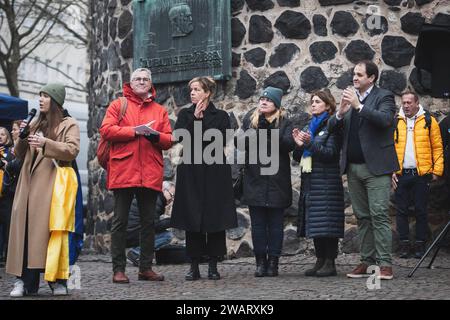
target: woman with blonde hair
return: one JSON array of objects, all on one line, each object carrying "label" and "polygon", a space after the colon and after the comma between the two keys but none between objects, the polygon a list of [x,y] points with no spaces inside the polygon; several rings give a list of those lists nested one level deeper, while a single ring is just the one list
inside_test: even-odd
[{"label": "woman with blonde hair", "polygon": [[296,127],[292,134],[297,146],[293,154],[294,159],[300,162],[301,172],[301,185],[299,203],[299,220],[297,232],[299,236],[313,238],[317,260],[313,268],[309,269],[305,272],[305,276],[316,276],[320,277],[336,275],[335,261],[338,250],[338,240],[344,236],[344,198],[342,181],[339,166],[339,161],[341,145],[341,137],[327,131],[327,123],[330,116],[334,114],[336,107],[335,99],[329,91],[322,90],[313,93],[310,98],[312,118],[308,125],[301,131]]},{"label": "woman with blonde hair", "polygon": [[[248,205],[251,219],[251,229],[256,265],[255,277],[261,277],[268,276],[273,277],[278,275],[278,264],[282,249],[284,230],[284,210],[292,204],[292,195],[290,161],[290,153],[293,149],[295,144],[291,134],[292,130],[292,125],[281,105],[283,92],[280,88],[268,87],[263,90],[258,105],[254,112],[244,118],[242,126],[242,131],[254,130],[258,138],[257,149],[257,159],[256,163],[249,163],[250,154],[244,167],[243,186],[243,203]],[[275,131],[279,131],[278,141],[274,141],[279,147],[279,154],[271,154],[271,158],[278,157],[280,163],[275,174],[263,175],[263,168],[269,166],[261,162],[260,155],[260,148],[266,148],[270,153]],[[261,130],[266,130],[267,136],[267,145],[263,145],[264,141],[259,140],[260,133],[264,134]],[[250,145],[245,148],[249,150]]]},{"label": "woman with blonde hair", "polygon": [[[199,77],[192,79],[189,83],[192,106],[181,110],[175,125],[175,129],[184,129],[189,132],[192,144],[190,150],[186,150],[187,145],[183,144],[183,153],[190,153],[189,163],[181,163],[177,168],[176,191],[172,210],[171,223],[172,227],[186,231],[186,246],[187,254],[191,261],[191,268],[184,278],[189,281],[200,279],[199,262],[204,255],[209,257],[208,279],[213,280],[221,279],[217,267],[218,260],[226,254],[226,245],[225,230],[237,227],[237,217],[235,209],[230,165],[226,161],[224,153],[214,156],[221,158],[220,162],[207,163],[203,157],[204,151],[211,143],[203,141],[202,137],[206,130],[213,129],[219,130],[225,145],[226,129],[230,128],[230,120],[228,115],[225,111],[217,109],[211,100],[215,90],[216,85],[213,79],[208,77]],[[196,162],[197,158],[201,159],[200,163]],[[194,154],[197,149],[200,154]]]},{"label": "woman with blonde hair", "polygon": [[[49,224],[51,204],[57,169],[55,165],[55,161],[62,167],[69,166],[78,154],[79,150],[80,137],[78,123],[62,108],[65,98],[65,88],[62,84],[55,83],[44,86],[40,91],[39,106],[40,112],[39,117],[29,124],[23,121],[20,127],[25,129],[29,125],[29,136],[19,140],[15,148],[16,157],[24,160],[18,182],[13,204],[6,272],[18,277],[10,294],[11,297],[20,297],[24,295],[36,295],[39,288],[40,273],[45,270],[50,235]],[[54,295],[63,295],[68,293],[65,279],[60,279],[53,283],[49,283]]]}]

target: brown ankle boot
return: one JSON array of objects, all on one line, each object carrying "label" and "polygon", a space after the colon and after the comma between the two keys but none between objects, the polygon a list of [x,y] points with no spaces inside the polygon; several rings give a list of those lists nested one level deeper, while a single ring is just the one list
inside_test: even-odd
[{"label": "brown ankle boot", "polygon": [[120,271],[118,272],[114,272],[113,279],[113,283],[129,283],[129,279],[125,274],[125,273]]},{"label": "brown ankle boot", "polygon": [[162,281],[164,280],[164,276],[160,274],[158,274],[151,269],[149,269],[143,272],[139,272],[138,276],[138,280],[151,281]]}]

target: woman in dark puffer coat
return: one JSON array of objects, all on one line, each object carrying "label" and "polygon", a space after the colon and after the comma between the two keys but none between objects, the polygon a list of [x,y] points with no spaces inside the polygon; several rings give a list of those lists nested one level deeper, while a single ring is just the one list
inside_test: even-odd
[{"label": "woman in dark puffer coat", "polygon": [[341,137],[327,131],[327,122],[330,116],[335,112],[336,107],[335,98],[327,91],[317,91],[311,95],[311,104],[312,118],[309,124],[301,131],[296,128],[293,131],[293,137],[297,145],[293,155],[294,159],[300,162],[301,172],[301,186],[299,204],[299,214],[298,235],[314,239],[315,252],[317,259],[313,268],[306,271],[305,276],[332,276],[337,274],[334,262],[338,251],[338,240],[344,236],[344,198],[342,181],[339,168],[339,160],[341,144]]}]

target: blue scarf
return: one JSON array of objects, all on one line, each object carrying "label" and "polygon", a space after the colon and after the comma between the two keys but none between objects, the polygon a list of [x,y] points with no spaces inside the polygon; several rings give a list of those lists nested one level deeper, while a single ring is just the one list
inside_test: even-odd
[{"label": "blue scarf", "polygon": [[[313,141],[317,130],[323,121],[327,119],[329,115],[328,112],[324,112],[318,116],[313,116],[313,117],[309,124],[309,131],[311,135],[311,142]],[[303,157],[308,157],[312,155],[311,151],[307,148],[306,148],[303,153]]]}]

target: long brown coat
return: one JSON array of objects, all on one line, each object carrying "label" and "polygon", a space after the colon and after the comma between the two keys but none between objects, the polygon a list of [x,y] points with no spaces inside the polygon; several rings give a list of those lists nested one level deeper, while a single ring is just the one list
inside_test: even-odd
[{"label": "long brown coat", "polygon": [[[50,234],[49,229],[49,217],[51,200],[56,173],[56,168],[52,159],[58,160],[59,166],[70,166],[70,162],[75,159],[79,151],[80,136],[77,121],[66,116],[56,129],[57,135],[56,141],[47,138],[44,148],[39,150],[33,165],[32,160],[35,148],[30,148],[26,139],[20,140],[15,150],[17,157],[24,160],[15,195],[12,211],[6,272],[18,276],[22,276],[22,270],[24,251],[25,229],[28,224],[28,268],[35,269],[44,269],[45,267],[48,243]],[[27,221],[27,210],[28,212],[28,222]]]}]

